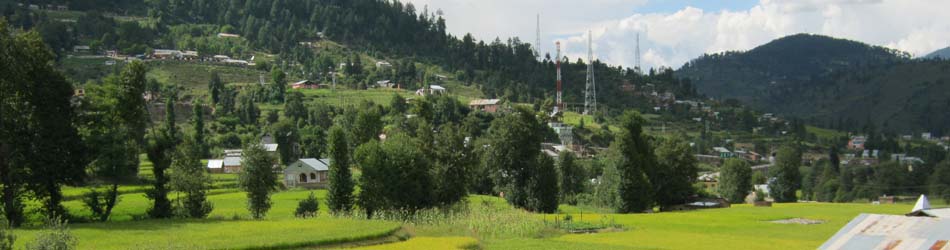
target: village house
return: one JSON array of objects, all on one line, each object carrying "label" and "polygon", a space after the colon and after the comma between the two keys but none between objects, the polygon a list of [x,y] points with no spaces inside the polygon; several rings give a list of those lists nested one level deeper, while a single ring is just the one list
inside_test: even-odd
[{"label": "village house", "polygon": [[240,38],[241,36],[237,34],[225,33],[219,33],[216,35],[220,38]]},{"label": "village house", "polygon": [[429,87],[425,88],[425,87],[420,89],[415,92],[415,94],[419,96],[436,95],[441,95],[447,93],[447,89],[439,85],[430,85]]},{"label": "village house", "polygon": [[78,53],[86,53],[90,52],[91,49],[90,46],[84,45],[75,45],[77,46],[73,46],[73,52]]},{"label": "village house", "polygon": [[305,159],[301,159],[291,164],[286,168],[283,171],[285,185],[289,188],[299,187],[310,188],[316,188],[325,187],[328,182],[328,175],[330,160],[328,159],[320,159],[309,158]]},{"label": "village house", "polygon": [[703,163],[711,165],[719,165],[722,163],[722,159],[718,156],[712,155],[708,155],[696,154],[698,155],[694,155],[694,156],[699,163]]},{"label": "village house", "polygon": [[476,110],[491,113],[497,112],[501,101],[498,99],[477,99],[470,101],[469,106],[472,110]]},{"label": "village house", "polygon": [[726,159],[735,157],[735,154],[729,150],[723,147],[714,147],[713,150],[714,151],[718,154],[721,159]]},{"label": "village house", "polygon": [[215,159],[210,159],[212,160],[208,160],[207,168],[210,173],[224,173],[224,162],[223,160]]},{"label": "village house", "polygon": [[309,80],[301,80],[303,81],[299,81],[292,84],[292,88],[295,89],[318,89],[319,85],[315,82],[313,82]]},{"label": "village house", "polygon": [[199,53],[196,51],[186,51],[163,49],[155,49],[151,55],[151,58],[162,60],[167,60],[171,59],[180,60],[195,60],[199,58]]},{"label": "village house", "polygon": [[382,80],[376,82],[376,87],[379,88],[392,88],[396,86],[397,85],[390,80]]},{"label": "village house", "polygon": [[218,62],[224,62],[226,60],[232,59],[228,56],[224,55],[214,55],[212,58],[213,61]]},{"label": "village house", "polygon": [[866,137],[862,136],[852,136],[848,143],[847,149],[852,150],[864,150],[864,145],[866,141]]},{"label": "village house", "polygon": [[392,64],[388,62],[384,61],[379,61],[375,63],[377,71],[378,70],[388,70],[392,68]]}]

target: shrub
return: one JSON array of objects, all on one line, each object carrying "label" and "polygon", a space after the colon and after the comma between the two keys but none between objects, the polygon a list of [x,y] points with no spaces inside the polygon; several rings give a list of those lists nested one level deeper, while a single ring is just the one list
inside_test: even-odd
[{"label": "shrub", "polygon": [[36,238],[32,243],[27,244],[26,249],[33,250],[67,250],[76,249],[77,240],[70,232],[66,224],[68,223],[59,218],[54,218],[47,219],[46,229],[39,233]]},{"label": "shrub", "polygon": [[757,202],[761,202],[765,201],[766,196],[767,196],[765,192],[764,192],[760,189],[756,189],[755,192],[755,197],[754,201]]},{"label": "shrub", "polygon": [[3,216],[0,216],[0,250],[12,250],[14,241],[15,241],[15,237],[8,227],[9,223]]},{"label": "shrub", "polygon": [[312,191],[306,199],[300,201],[297,208],[295,212],[295,216],[302,218],[315,217],[319,209],[319,203],[318,199],[314,195]]}]

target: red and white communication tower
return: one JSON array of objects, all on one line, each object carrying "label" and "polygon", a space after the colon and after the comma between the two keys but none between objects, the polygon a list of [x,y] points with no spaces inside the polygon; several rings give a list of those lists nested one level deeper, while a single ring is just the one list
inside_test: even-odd
[{"label": "red and white communication tower", "polygon": [[562,97],[562,91],[561,64],[561,54],[560,43],[559,40],[556,44],[556,70],[557,74],[556,81],[556,103],[553,114],[555,115],[560,112],[563,108]]}]

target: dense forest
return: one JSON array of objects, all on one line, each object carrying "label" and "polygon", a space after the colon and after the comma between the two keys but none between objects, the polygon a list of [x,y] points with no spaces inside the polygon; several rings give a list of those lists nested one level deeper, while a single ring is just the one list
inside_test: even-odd
[{"label": "dense forest", "polygon": [[765,112],[773,112],[800,117],[816,125],[848,131],[857,132],[871,123],[882,130],[895,133],[928,132],[943,134],[947,132],[944,126],[950,117],[945,111],[949,104],[945,82],[949,80],[946,69],[950,63],[930,60],[911,60],[909,54],[881,47],[872,46],[858,42],[815,35],[800,34],[779,39],[746,52],[729,52],[703,56],[687,63],[677,71],[679,76],[690,78],[702,94],[718,98],[735,98]]}]

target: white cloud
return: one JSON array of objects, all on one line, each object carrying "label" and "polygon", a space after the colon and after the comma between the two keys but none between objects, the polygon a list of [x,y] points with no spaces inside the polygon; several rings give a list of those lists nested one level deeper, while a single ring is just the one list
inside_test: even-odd
[{"label": "white cloud", "polygon": [[635,36],[640,33],[641,60],[644,67],[668,66],[678,67],[687,61],[703,54],[731,50],[748,50],[777,38],[798,33],[814,33],[855,40],[905,51],[919,56],[950,45],[950,19],[943,13],[950,8],[950,1],[942,0],[760,0],[758,4],[745,10],[726,10],[710,11],[687,6],[670,13],[637,13],[637,9],[647,4],[646,0],[607,0],[590,3],[586,1],[557,0],[549,1],[536,0],[516,1],[488,0],[476,1],[458,0],[409,0],[419,6],[428,3],[431,9],[444,8],[450,31],[457,35],[470,31],[480,39],[490,40],[496,37],[520,36],[523,41],[535,42],[535,12],[542,12],[543,44],[551,44],[545,51],[553,51],[553,40],[562,40],[566,56],[586,58],[587,29],[593,29],[595,55],[604,62],[633,66],[635,61]]}]

